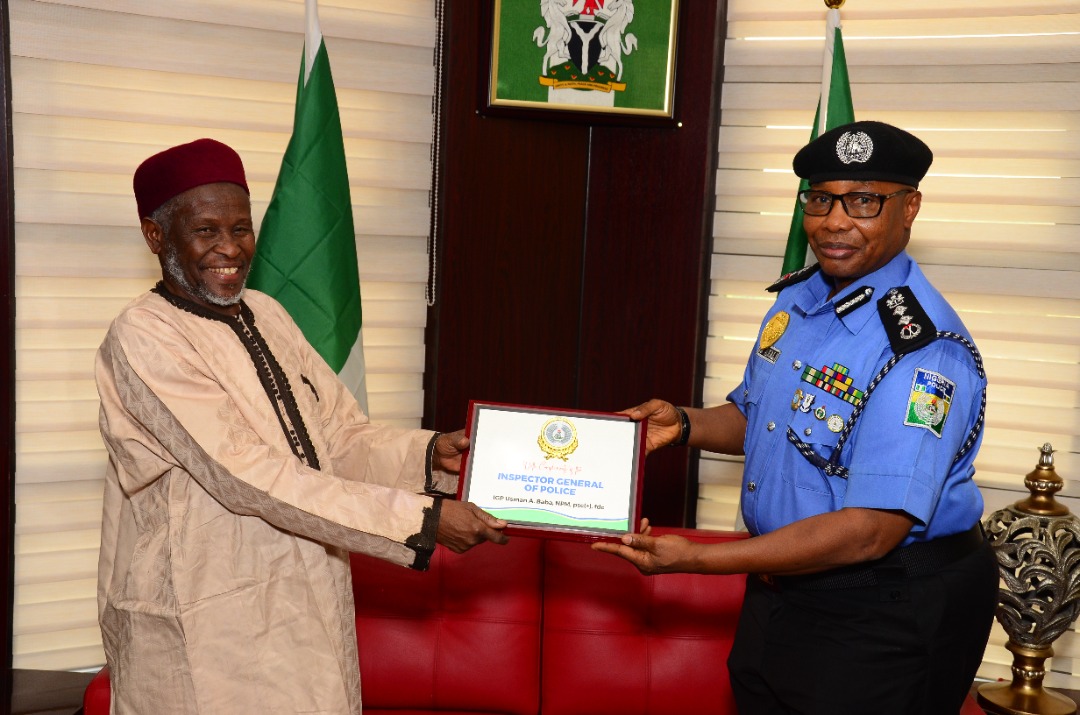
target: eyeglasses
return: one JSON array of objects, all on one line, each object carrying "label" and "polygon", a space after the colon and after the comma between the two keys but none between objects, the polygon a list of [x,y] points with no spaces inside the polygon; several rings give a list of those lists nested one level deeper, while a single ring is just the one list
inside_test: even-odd
[{"label": "eyeglasses", "polygon": [[914,189],[903,189],[886,195],[864,192],[854,192],[843,194],[833,194],[828,192],[816,190],[806,190],[799,192],[798,198],[806,215],[815,216],[826,216],[831,212],[834,202],[839,199],[847,215],[853,218],[873,218],[879,215],[886,200],[902,194],[911,193]]}]

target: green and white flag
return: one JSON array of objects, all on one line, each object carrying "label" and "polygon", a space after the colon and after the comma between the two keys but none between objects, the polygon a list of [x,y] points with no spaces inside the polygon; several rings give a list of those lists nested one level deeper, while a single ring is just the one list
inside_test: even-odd
[{"label": "green and white flag", "polygon": [[362,322],[359,276],[350,191],[338,106],[329,62],[318,19],[316,0],[306,0],[306,29],[305,46],[297,92],[293,131],[261,229],[248,285],[275,297],[291,315],[311,344],[342,379],[367,413],[367,402],[361,326]]},{"label": "green and white flag", "polygon": [[[855,121],[851,93],[843,44],[839,10],[830,8],[827,13],[826,39],[822,75],[821,92],[810,140],[835,127]],[[784,256],[782,275],[801,269],[806,264],[807,238],[803,225],[803,211],[800,203],[796,200]],[[802,179],[799,186],[799,191],[809,188],[809,183]]]}]

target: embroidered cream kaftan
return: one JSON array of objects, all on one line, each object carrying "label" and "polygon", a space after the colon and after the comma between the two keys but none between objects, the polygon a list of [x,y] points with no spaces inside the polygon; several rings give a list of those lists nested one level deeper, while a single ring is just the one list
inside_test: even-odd
[{"label": "embroidered cream kaftan", "polygon": [[100,427],[110,458],[105,490],[98,593],[100,622],[111,673],[113,713],[166,714],[359,713],[361,700],[347,551],[363,552],[414,568],[425,568],[433,548],[439,503],[423,492],[453,492],[454,476],[428,472],[428,449],[434,433],[371,425],[337,377],[309,345],[282,307],[266,295],[248,290],[240,317],[226,318],[170,295],[160,286],[128,305],[110,328],[97,356],[96,375],[101,402]]}]

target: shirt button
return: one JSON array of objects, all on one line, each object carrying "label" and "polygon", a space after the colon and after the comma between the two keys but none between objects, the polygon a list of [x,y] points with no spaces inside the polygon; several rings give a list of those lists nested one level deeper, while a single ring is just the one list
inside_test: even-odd
[{"label": "shirt button", "polygon": [[799,360],[795,360],[792,365],[792,369],[796,370],[800,369],[802,366],[802,362]]},{"label": "shirt button", "polygon": [[809,437],[812,433],[812,428],[809,428],[809,427],[804,430],[804,434]]},{"label": "shirt button", "polygon": [[743,396],[746,397],[747,397],[749,393],[748,390],[744,390],[743,392]]},{"label": "shirt button", "polygon": [[767,424],[767,429],[768,431],[772,431],[776,428],[776,423],[771,421]]},{"label": "shirt button", "polygon": [[750,492],[754,492],[756,489],[756,483],[754,482],[749,482],[747,485],[747,490]]}]

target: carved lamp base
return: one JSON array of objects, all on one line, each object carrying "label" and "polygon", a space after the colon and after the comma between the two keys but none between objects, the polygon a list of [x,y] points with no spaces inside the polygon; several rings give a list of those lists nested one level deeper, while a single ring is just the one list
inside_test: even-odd
[{"label": "carved lamp base", "polygon": [[1044,661],[1054,653],[1051,647],[1033,648],[1021,646],[1010,640],[1006,647],[1014,654],[1012,683],[987,683],[978,689],[977,702],[986,712],[996,715],[1075,715],[1078,706],[1070,699],[1054,691],[1043,688],[1042,681],[1045,674]]}]

